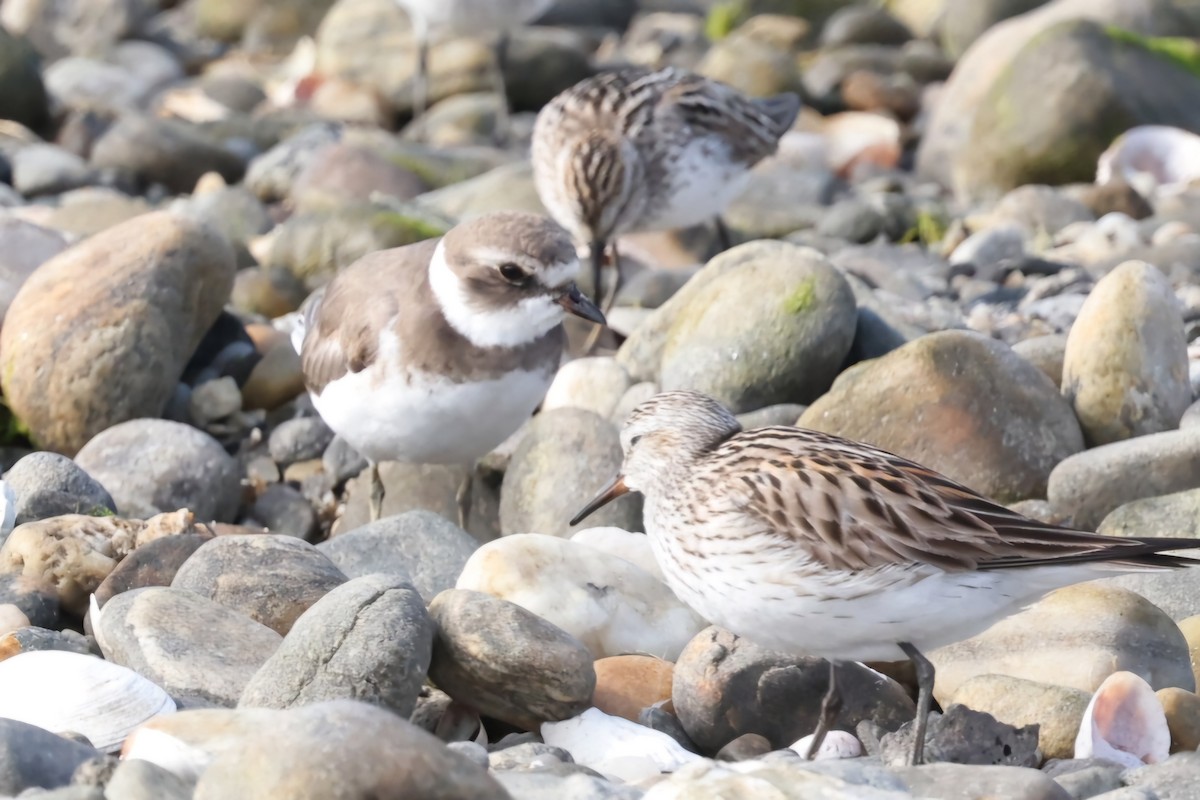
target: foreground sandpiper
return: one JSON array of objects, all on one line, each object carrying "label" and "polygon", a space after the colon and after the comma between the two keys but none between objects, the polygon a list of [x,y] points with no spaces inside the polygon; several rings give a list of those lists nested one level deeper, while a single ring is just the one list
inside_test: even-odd
[{"label": "foreground sandpiper", "polygon": [[[793,125],[800,108],[800,97],[791,93],[756,100],[726,85],[677,68],[657,70],[626,68],[590,77],[560,94],[539,112],[533,133],[532,154],[535,183],[542,202],[556,220],[590,250],[596,297],[602,296],[600,278],[606,250],[616,237],[627,232],[681,228],[716,219],[743,189],[751,167],[776,150],[780,138]],[[615,294],[620,266],[613,248],[614,279],[607,295]]]},{"label": "foreground sandpiper", "polygon": [[416,117],[422,115],[427,109],[429,90],[428,54],[432,35],[473,36],[487,35],[493,37],[493,52],[496,86],[501,98],[503,114],[497,121],[497,136],[503,138],[507,129],[508,100],[504,74],[506,65],[510,33],[512,29],[538,18],[551,6],[554,0],[394,0],[409,15],[417,45],[417,68],[414,87],[414,108]]},{"label": "foreground sandpiper", "polygon": [[[528,213],[492,213],[458,225],[443,237],[366,255],[342,271],[305,305],[302,324],[292,333],[313,404],[326,423],[370,462],[372,520],[379,518],[383,495],[377,464],[384,460],[471,465],[518,429],[541,402],[561,361],[565,339],[562,323],[565,311],[603,325],[603,315],[572,283],[580,265],[567,233],[549,219]],[[460,516],[464,511],[465,494],[460,494]]]},{"label": "foreground sandpiper", "polygon": [[620,435],[625,458],[620,475],[572,520],[572,525],[628,490],[644,494],[644,523],[656,558],[673,592],[709,621],[770,649],[830,659],[830,682],[808,757],[815,754],[840,709],[833,662],[912,660],[919,684],[912,763],[921,763],[935,670],[921,652],[973,636],[1057,588],[1114,574],[1197,565],[1200,561],[1161,552],[1196,547],[1194,539],[1111,537],[1063,528],[1026,518],[927,468],[877,448],[824,433],[782,426],[743,431],[734,416],[714,399],[696,392],[669,392],[657,395],[633,410]]}]

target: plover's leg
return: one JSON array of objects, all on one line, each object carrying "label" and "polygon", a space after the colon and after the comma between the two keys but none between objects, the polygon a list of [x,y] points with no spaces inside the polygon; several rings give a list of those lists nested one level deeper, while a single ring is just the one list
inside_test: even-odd
[{"label": "plover's leg", "polygon": [[935,671],[934,665],[910,643],[900,642],[898,645],[915,667],[918,689],[918,695],[914,728],[914,737],[910,765],[916,766],[922,764],[928,717],[932,706]]},{"label": "plover's leg", "polygon": [[495,144],[502,147],[508,143],[510,124],[510,106],[507,91],[505,76],[505,70],[507,65],[510,40],[510,33],[506,30],[502,30],[497,36],[494,47],[495,89],[500,98],[500,107],[496,118],[493,139]]},{"label": "plover's leg", "polygon": [[843,700],[837,686],[836,679],[836,664],[832,659],[829,663],[829,679],[827,691],[822,700],[818,724],[805,756],[806,760],[813,760],[841,710],[843,705]]},{"label": "plover's leg", "polygon": [[721,217],[719,215],[714,218],[714,226],[718,245],[722,252],[729,249],[733,246],[731,233]]},{"label": "plover's leg", "polygon": [[456,493],[456,502],[459,526],[465,531],[467,527],[472,497],[472,488],[474,472],[474,463],[467,465],[465,476]]},{"label": "plover's leg", "polygon": [[372,460],[368,460],[368,466],[370,486],[369,503],[369,516],[371,523],[381,518],[382,504],[384,493],[384,488],[379,474],[378,463]]}]

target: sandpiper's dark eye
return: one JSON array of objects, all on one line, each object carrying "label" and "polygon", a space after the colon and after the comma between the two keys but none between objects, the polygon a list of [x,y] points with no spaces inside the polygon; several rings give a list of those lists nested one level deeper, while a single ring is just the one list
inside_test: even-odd
[{"label": "sandpiper's dark eye", "polygon": [[643,435],[634,435],[630,440],[629,445],[631,448],[637,445],[637,443],[641,440]]},{"label": "sandpiper's dark eye", "polygon": [[528,274],[521,267],[516,264],[510,262],[499,265],[499,271],[502,277],[507,281],[514,284],[518,284],[523,282],[528,279]]}]

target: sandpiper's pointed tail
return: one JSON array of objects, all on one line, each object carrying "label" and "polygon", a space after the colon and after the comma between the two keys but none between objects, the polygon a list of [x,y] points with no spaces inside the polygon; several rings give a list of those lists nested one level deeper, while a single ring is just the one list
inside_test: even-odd
[{"label": "sandpiper's pointed tail", "polygon": [[802,106],[801,98],[796,93],[784,93],[767,98],[756,99],[753,104],[777,125],[777,134],[781,135],[792,127]]}]

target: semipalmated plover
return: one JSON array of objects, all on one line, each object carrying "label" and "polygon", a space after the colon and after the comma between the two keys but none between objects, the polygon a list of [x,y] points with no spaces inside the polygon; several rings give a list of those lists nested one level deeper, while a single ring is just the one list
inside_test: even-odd
[{"label": "semipalmated plover", "polygon": [[302,324],[292,333],[313,404],[326,423],[368,460],[371,477],[371,517],[379,517],[383,491],[377,467],[379,461],[471,464],[515,432],[539,405],[560,363],[565,339],[562,322],[565,311],[603,325],[603,315],[573,284],[580,264],[568,234],[551,220],[530,213],[493,213],[459,224],[441,238],[372,253],[351,264],[305,304]]}]

